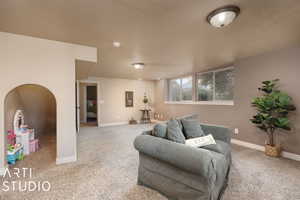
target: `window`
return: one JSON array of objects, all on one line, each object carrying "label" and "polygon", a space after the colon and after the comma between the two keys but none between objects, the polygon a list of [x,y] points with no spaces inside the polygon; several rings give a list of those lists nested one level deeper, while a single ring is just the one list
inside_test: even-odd
[{"label": "window", "polygon": [[234,105],[233,99],[234,95],[234,70],[233,66],[228,68],[220,69],[203,73],[196,73],[195,75],[173,79],[168,80],[168,101],[165,103],[172,104],[187,104],[220,105]]},{"label": "window", "polygon": [[233,100],[234,79],[234,76],[233,69],[227,69],[229,70],[219,71],[215,72],[215,100]]},{"label": "window", "polygon": [[169,85],[169,89],[170,95],[169,93],[170,101],[180,101],[181,99],[181,79],[172,79],[174,80],[170,80]]},{"label": "window", "polygon": [[233,97],[234,77],[233,68],[229,68],[229,69],[218,70],[205,73],[201,73],[197,74],[196,89],[197,93],[196,97],[197,97],[196,101],[233,101]]},{"label": "window", "polygon": [[208,72],[210,73],[199,74],[197,77],[197,100],[200,101],[212,101],[213,99],[214,88],[213,79],[213,72]]},{"label": "window", "polygon": [[186,77],[175,79],[171,79],[169,82],[169,101],[192,101],[193,97],[193,80],[192,76],[188,76],[190,77]]}]

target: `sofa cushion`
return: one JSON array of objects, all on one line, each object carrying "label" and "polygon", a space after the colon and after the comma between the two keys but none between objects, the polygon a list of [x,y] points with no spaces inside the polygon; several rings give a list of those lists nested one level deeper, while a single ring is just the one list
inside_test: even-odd
[{"label": "sofa cushion", "polygon": [[171,119],[173,120],[170,120],[167,124],[167,138],[172,141],[179,143],[185,144],[185,139],[184,135],[181,130],[180,128],[177,120]]},{"label": "sofa cushion", "polygon": [[153,134],[151,135],[162,138],[167,138],[167,124],[163,123],[158,123],[160,124],[156,124],[153,129]]},{"label": "sofa cushion", "polygon": [[205,136],[205,135],[201,127],[200,123],[196,120],[186,119],[182,119],[181,122],[183,126],[183,132],[187,140],[188,139],[194,138],[198,137]]},{"label": "sofa cushion", "polygon": [[226,160],[230,161],[231,157],[230,158],[231,152],[231,148],[229,144],[223,141],[219,140],[215,140],[216,142],[216,144],[209,145],[201,147],[199,148],[201,148],[212,151],[218,153],[219,153],[225,156],[226,158]]}]

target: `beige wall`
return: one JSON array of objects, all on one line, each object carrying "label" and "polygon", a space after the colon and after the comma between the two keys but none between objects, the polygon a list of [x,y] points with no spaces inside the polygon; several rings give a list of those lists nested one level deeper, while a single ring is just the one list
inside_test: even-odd
[{"label": "beige wall", "polygon": [[263,145],[265,140],[265,135],[249,122],[249,120],[255,112],[251,105],[251,99],[259,94],[257,88],[261,85],[261,81],[279,78],[281,83],[280,88],[289,94],[293,99],[295,104],[298,109],[292,116],[292,120],[294,125],[294,130],[288,134],[281,134],[281,139],[284,149],[289,152],[300,154],[300,94],[299,90],[300,84],[300,48],[293,48],[274,52],[241,60],[235,63],[235,75],[234,106],[206,105],[170,105],[164,104],[164,99],[165,81],[160,81],[156,82],[155,92],[156,100],[155,108],[159,112],[166,114],[166,118],[192,113],[199,113],[201,121],[208,123],[227,125],[233,128],[239,128],[239,135],[233,135],[234,138],[248,142]]},{"label": "beige wall", "polygon": [[3,168],[5,164],[4,143],[4,99],[9,92],[16,87],[25,84],[37,84],[45,87],[53,93],[57,101],[57,163],[76,161],[76,150],[77,146],[75,124],[75,59],[83,59],[87,61],[97,61],[97,50],[93,48],[53,41],[18,35],[0,32],[0,65],[1,69],[0,78],[0,112],[3,115],[0,119],[0,131],[2,134],[0,142],[0,168]]},{"label": "beige wall", "polygon": [[[100,110],[99,108],[100,118],[100,126],[102,125],[114,123],[124,123],[129,121],[133,116],[136,120],[140,120],[141,114],[140,109],[144,108],[143,99],[145,91],[150,101],[150,107],[154,105],[154,81],[145,81],[122,79],[98,78],[90,78],[90,80],[99,81],[100,86],[98,91],[100,98],[98,99]],[[134,107],[125,107],[125,91],[134,91]]]},{"label": "beige wall", "polygon": [[25,123],[31,127],[35,128],[37,137],[43,134],[54,133],[56,132],[56,101],[54,96],[47,89],[37,85],[26,85],[16,88],[18,93],[23,106],[24,106]]}]

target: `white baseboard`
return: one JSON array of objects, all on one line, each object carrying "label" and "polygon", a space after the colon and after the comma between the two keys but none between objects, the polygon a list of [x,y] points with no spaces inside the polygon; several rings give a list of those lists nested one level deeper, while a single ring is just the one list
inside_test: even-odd
[{"label": "white baseboard", "polygon": [[116,122],[112,123],[104,123],[100,124],[100,127],[117,126],[130,124],[128,123],[130,122]]},{"label": "white baseboard", "polygon": [[247,142],[246,142],[239,140],[235,139],[231,139],[231,143],[241,146],[242,146],[253,149],[260,151],[264,151],[265,150],[264,146],[259,145]]},{"label": "white baseboard", "polygon": [[[263,146],[251,143],[242,141],[240,140],[235,139],[231,139],[231,143],[242,146],[253,149],[260,151],[265,151],[265,147]],[[284,151],[283,151],[281,155],[282,155],[282,157],[298,161],[300,161],[300,155]]]},{"label": "white baseboard", "polygon": [[77,161],[77,156],[76,155],[74,156],[59,158],[58,159],[57,157],[56,162],[57,165],[66,163],[75,162]]},{"label": "white baseboard", "polygon": [[164,123],[168,121],[166,121],[158,120],[152,119],[151,122],[156,123]]},{"label": "white baseboard", "polygon": [[288,152],[283,151],[282,153],[282,157],[288,158],[293,160],[300,161],[300,155]]}]

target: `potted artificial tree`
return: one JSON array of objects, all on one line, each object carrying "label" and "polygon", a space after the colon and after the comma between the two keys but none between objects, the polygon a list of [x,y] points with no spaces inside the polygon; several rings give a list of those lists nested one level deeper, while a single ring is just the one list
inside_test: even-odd
[{"label": "potted artificial tree", "polygon": [[275,144],[275,134],[278,133],[278,129],[290,131],[291,127],[290,121],[288,117],[289,112],[297,109],[292,102],[292,98],[285,93],[278,90],[277,84],[280,79],[274,79],[276,80],[262,82],[263,85],[262,88],[259,88],[259,91],[264,92],[262,96],[254,98],[252,102],[252,106],[256,108],[257,113],[250,121],[255,124],[258,128],[262,130],[267,134],[268,138],[265,147],[265,154],[269,156],[279,157],[281,153],[281,147],[279,144]]}]

